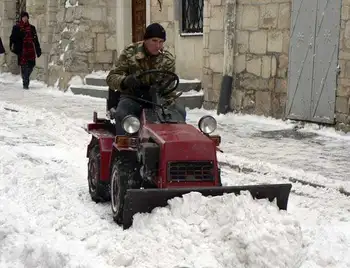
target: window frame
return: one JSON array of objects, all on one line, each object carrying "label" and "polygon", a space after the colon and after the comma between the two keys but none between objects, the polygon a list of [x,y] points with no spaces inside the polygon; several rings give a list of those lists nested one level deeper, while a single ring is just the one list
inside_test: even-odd
[{"label": "window frame", "polygon": [[[190,29],[186,28],[185,22],[186,20],[185,16],[186,16],[184,8],[187,3],[190,0],[181,0],[180,3],[180,27],[180,35],[183,36],[203,36],[204,20],[204,0],[196,0],[202,2],[202,14],[200,15],[197,14],[197,21],[203,20],[202,21],[200,31],[191,31]],[[201,15],[201,19],[200,17]]]}]

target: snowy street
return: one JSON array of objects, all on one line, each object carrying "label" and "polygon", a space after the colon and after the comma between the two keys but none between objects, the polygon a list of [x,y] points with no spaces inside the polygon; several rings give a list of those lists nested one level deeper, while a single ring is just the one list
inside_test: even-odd
[{"label": "snowy street", "polygon": [[214,111],[196,110],[188,111],[188,122],[195,124],[202,115],[211,114],[218,120],[218,132],[222,137],[221,149],[225,152],[217,154],[222,168],[223,184],[228,185],[266,183],[293,183],[287,211],[278,211],[275,205],[264,200],[254,201],[248,195],[205,198],[193,193],[182,199],[174,199],[168,208],[157,209],[150,215],[137,215],[133,227],[125,231],[113,222],[109,204],[94,204],[88,193],[86,147],[91,138],[83,129],[92,119],[93,110],[98,111],[100,116],[105,116],[105,100],[61,92],[54,88],[47,88],[41,82],[31,81],[31,90],[23,91],[19,76],[0,74],[0,151],[0,267],[8,268],[55,267],[124,267],[139,268],[148,267],[171,268],[175,267],[200,268],[279,268],[343,268],[350,267],[350,135],[309,124],[296,131],[296,123],[249,115],[217,115]]}]

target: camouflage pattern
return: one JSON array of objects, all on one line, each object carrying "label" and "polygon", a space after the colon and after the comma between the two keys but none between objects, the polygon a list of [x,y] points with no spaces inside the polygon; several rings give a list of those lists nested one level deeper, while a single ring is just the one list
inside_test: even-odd
[{"label": "camouflage pattern", "polygon": [[[106,79],[107,84],[111,89],[132,94],[129,89],[122,90],[120,86],[122,81],[126,76],[130,74],[134,74],[138,75],[144,71],[152,69],[164,70],[168,71],[175,72],[175,58],[169,51],[165,50],[157,56],[150,56],[146,54],[142,41],[135,43],[131,44],[124,49],[121,53],[114,69],[110,71]],[[152,75],[142,76],[142,82],[149,84],[153,79],[157,79]]]}]

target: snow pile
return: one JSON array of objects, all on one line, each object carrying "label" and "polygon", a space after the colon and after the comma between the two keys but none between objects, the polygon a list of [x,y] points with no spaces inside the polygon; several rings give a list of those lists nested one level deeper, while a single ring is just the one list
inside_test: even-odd
[{"label": "snow pile", "polygon": [[136,214],[132,228],[126,231],[124,235],[118,238],[119,244],[116,249],[112,248],[111,252],[124,251],[122,261],[118,257],[112,265],[126,265],[130,267],[189,267],[193,268],[260,267],[282,268],[295,267],[296,263],[300,260],[302,237],[299,223],[285,211],[279,211],[276,205],[266,200],[253,200],[248,191],[240,195],[228,194],[215,197],[205,197],[198,193],[193,192],[181,198],[176,198],[169,201],[169,206],[164,208],[155,208],[151,214]]},{"label": "snow pile", "polygon": [[[0,197],[0,267],[13,268],[23,267],[30,268],[40,268],[85,267],[101,267],[100,264],[105,262],[93,255],[78,242],[70,240],[53,230],[46,229],[42,229],[37,220],[24,212],[26,207]],[[104,267],[108,267],[105,263]],[[11,212],[16,210],[16,213]]]}]

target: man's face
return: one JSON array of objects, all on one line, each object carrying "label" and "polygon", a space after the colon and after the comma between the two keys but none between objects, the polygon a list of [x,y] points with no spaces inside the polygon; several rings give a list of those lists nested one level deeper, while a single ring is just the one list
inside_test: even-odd
[{"label": "man's face", "polygon": [[144,41],[144,45],[147,51],[152,55],[158,55],[160,50],[163,50],[164,44],[164,40],[160,38],[151,38]]},{"label": "man's face", "polygon": [[28,17],[27,16],[23,16],[25,17],[22,17],[22,21],[25,23],[29,22],[28,21]]}]

